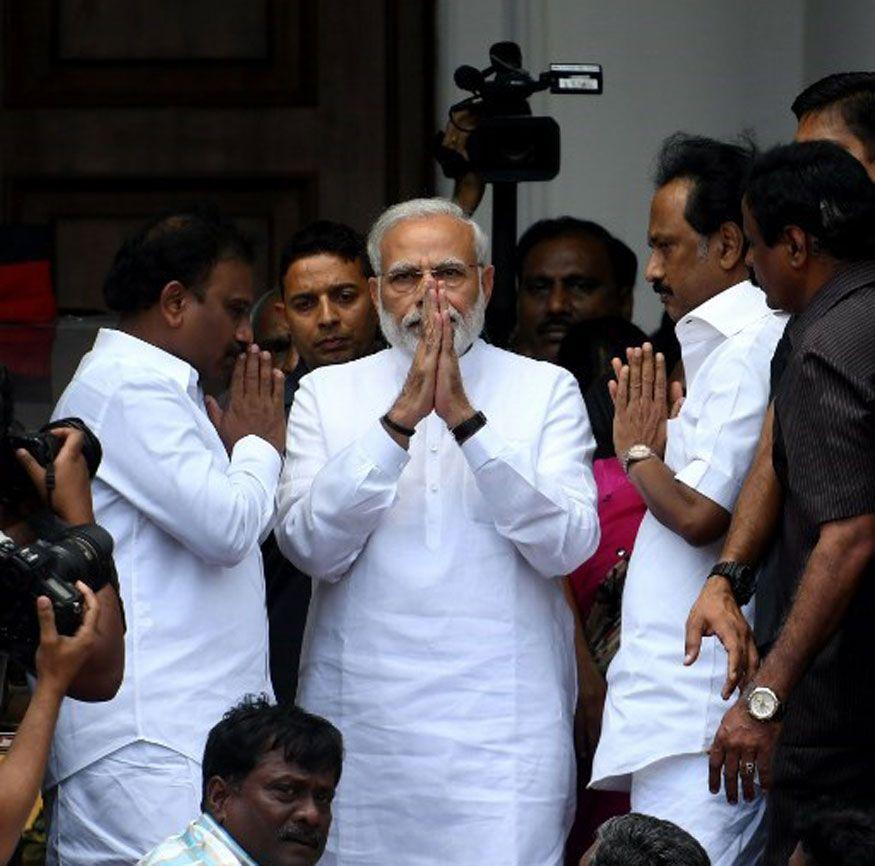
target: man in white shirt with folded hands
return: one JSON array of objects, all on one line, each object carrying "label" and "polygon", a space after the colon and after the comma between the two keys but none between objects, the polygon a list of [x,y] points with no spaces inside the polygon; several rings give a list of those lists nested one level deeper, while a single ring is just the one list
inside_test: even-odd
[{"label": "man in white shirt with folded hands", "polygon": [[[199,211],[161,216],[124,242],[103,287],[108,306],[120,314],[119,329],[102,329],[58,403],[54,414],[80,416],[100,439],[104,455],[93,486],[95,516],[115,538],[115,556],[127,620],[125,675],[116,699],[102,704],[64,702],[48,769],[49,863],[86,865],[132,863],[200,812],[200,764],[206,734],[225,711],[247,693],[269,692],[264,584],[258,541],[271,522],[284,445],[283,374],[273,369],[269,354],[251,346],[250,310],[253,300],[252,250],[247,238],[215,212]],[[231,379],[230,398],[224,412],[204,391],[218,393]]]},{"label": "man in white shirt with folded hands", "polygon": [[741,197],[753,154],[749,148],[677,133],[665,142],[658,159],[648,234],[652,253],[645,272],[676,326],[686,381],[686,396],[678,415],[668,420],[665,362],[647,345],[628,351],[625,364],[616,363],[614,442],[626,471],[648,506],[629,565],[622,601],[620,649],[610,665],[601,739],[595,756],[591,784],[595,787],[630,791],[632,810],[674,822],[693,835],[707,851],[713,866],[750,866],[762,850],[763,797],[757,788],[751,801],[730,803],[707,792],[708,750],[725,708],[726,654],[715,637],[705,641],[697,664],[684,667],[682,651],[687,613],[710,572],[756,446],[768,398],[770,360],[787,318],[768,309],[763,292],[746,280],[745,243],[741,222]]},{"label": "man in white shirt with folded hands", "polygon": [[575,678],[571,614],[556,576],[566,574],[591,554],[599,537],[590,462],[594,444],[579,389],[570,374],[552,365],[515,356],[479,340],[493,281],[484,233],[455,205],[437,198],[404,202],[385,211],[370,232],[369,252],[376,275],[370,287],[390,349],[347,364],[320,368],[303,379],[289,420],[289,455],[279,494],[278,546],[315,580],[302,658],[299,701],[305,709],[328,717],[345,734],[345,769],[335,802],[333,828],[322,863],[328,866],[385,866],[388,862],[472,866],[484,862],[560,866],[573,808],[574,760],[572,742]]}]

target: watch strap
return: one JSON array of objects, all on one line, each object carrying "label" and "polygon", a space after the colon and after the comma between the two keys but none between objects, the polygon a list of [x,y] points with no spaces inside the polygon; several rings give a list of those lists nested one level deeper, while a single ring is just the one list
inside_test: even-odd
[{"label": "watch strap", "polygon": [[407,437],[411,437],[416,433],[415,429],[406,427],[392,420],[387,412],[381,419],[382,423],[390,430]]},{"label": "watch strap", "polygon": [[711,569],[709,576],[719,575],[724,577],[729,581],[735,601],[740,607],[746,605],[752,597],[756,589],[757,581],[757,571],[753,566],[743,563],[728,561],[722,561],[715,564]]},{"label": "watch strap", "polygon": [[[625,474],[628,474],[631,465],[649,458],[655,456],[655,452],[648,446],[641,444],[637,444],[624,451],[620,457],[620,462]],[[636,450],[642,453],[635,454]]]},{"label": "watch strap", "polygon": [[454,427],[450,430],[456,441],[460,445],[470,438],[486,425],[487,421],[486,417],[483,412],[477,411],[474,415]]}]

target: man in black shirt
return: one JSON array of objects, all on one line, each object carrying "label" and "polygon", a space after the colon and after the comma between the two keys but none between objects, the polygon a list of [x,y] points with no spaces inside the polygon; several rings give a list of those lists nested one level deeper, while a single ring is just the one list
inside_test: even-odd
[{"label": "man in black shirt", "polygon": [[[764,423],[753,464],[740,493],[715,571],[710,576],[691,611],[687,625],[685,665],[695,663],[703,636],[716,635],[727,650],[727,675],[723,693],[727,699],[737,686],[742,688],[758,665],[758,656],[770,648],[762,642],[767,639],[760,628],[756,641],[741,611],[729,580],[723,573],[725,566],[752,569],[759,564],[759,586],[767,585],[775,565],[775,552],[771,533],[781,511],[781,489],[772,462],[773,408],[770,404]],[[875,72],[849,72],[830,75],[810,85],[796,97],[791,108],[798,121],[796,141],[832,140],[859,160],[871,178],[875,181]],[[789,355],[790,327],[776,346],[771,372],[771,400],[775,394]],[[771,598],[758,592],[757,601],[758,621],[772,617]]]},{"label": "man in black shirt", "polygon": [[795,844],[793,823],[801,805],[831,793],[874,803],[875,751],[869,729],[875,716],[875,681],[867,665],[872,656],[870,635],[875,615],[875,344],[875,242],[875,189],[860,163],[837,146],[823,141],[778,147],[761,158],[755,166],[744,200],[744,231],[750,245],[748,259],[772,306],[793,312],[785,369],[774,401],[773,462],[783,498],[775,566],[759,594],[767,594],[769,621],[757,623],[771,649],[740,699],[726,714],[711,749],[711,787],[717,789],[722,769],[729,789],[736,789],[739,773],[745,794],[752,794],[756,770],[764,787],[771,785],[767,818],[769,840],[764,863],[784,865]]},{"label": "man in black shirt", "polygon": [[[372,274],[364,238],[348,225],[322,219],[305,227],[292,236],[282,253],[280,267],[282,297],[276,304],[276,311],[284,316],[291,339],[290,353],[296,353],[299,360],[285,378],[285,412],[288,417],[299,383],[305,374],[323,365],[342,363],[362,357],[384,346],[379,334],[377,314],[370,297],[368,279]],[[262,547],[265,571],[270,634],[270,663],[272,683],[279,703],[293,701],[296,693],[299,656],[310,596],[310,579],[284,558],[272,535]]]}]

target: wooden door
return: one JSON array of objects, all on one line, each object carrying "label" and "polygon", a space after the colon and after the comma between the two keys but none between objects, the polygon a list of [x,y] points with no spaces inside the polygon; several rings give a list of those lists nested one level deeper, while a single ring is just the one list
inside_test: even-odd
[{"label": "wooden door", "polygon": [[[3,0],[2,112],[0,116],[0,222],[49,226],[53,240],[52,274],[60,312],[104,311],[100,286],[112,256],[125,233],[156,212],[200,200],[214,201],[239,221],[259,240],[258,280],[266,288],[276,280],[276,263],[284,240],[305,222],[318,217],[341,219],[363,230],[386,203],[433,190],[433,170],[428,145],[433,128],[433,0],[53,0]],[[88,338],[69,349],[71,362]]]}]

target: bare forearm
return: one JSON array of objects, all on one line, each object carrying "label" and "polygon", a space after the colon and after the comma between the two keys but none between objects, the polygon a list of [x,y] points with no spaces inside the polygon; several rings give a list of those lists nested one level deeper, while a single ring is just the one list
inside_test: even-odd
[{"label": "bare forearm", "polygon": [[672,470],[656,456],[631,464],[629,477],[642,496],[649,510],[658,521],[694,546],[713,542],[724,532],[729,520],[729,514],[718,505],[676,479]]},{"label": "bare forearm", "polygon": [[470,216],[475,212],[483,197],[486,186],[480,176],[473,172],[468,172],[454,182],[453,200]]},{"label": "bare forearm", "polygon": [[739,495],[721,555],[720,560],[753,564],[759,561],[776,529],[780,515],[783,496],[780,484],[775,473],[772,459],[773,429],[773,407],[771,403],[767,411],[755,457]]},{"label": "bare forearm", "polygon": [[756,682],[772,687],[784,700],[805,673],[814,658],[836,632],[858,588],[863,573],[875,550],[875,514],[823,525],[819,540],[810,557],[792,606],[774,647],[765,660],[756,678]]},{"label": "bare forearm", "polygon": [[100,604],[95,642],[86,661],[73,679],[68,689],[68,695],[78,700],[92,702],[110,700],[115,696],[121,684],[124,670],[124,627],[119,599],[115,589],[107,584],[96,594]]},{"label": "bare forearm", "polygon": [[44,774],[47,758],[62,697],[63,690],[52,683],[38,680],[25,716],[20,725],[12,746],[5,760],[0,763],[0,864],[5,864],[13,853],[24,825],[37,798]]}]

